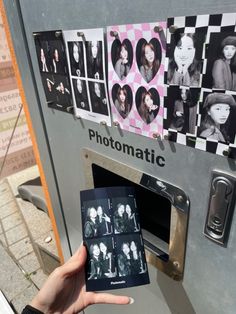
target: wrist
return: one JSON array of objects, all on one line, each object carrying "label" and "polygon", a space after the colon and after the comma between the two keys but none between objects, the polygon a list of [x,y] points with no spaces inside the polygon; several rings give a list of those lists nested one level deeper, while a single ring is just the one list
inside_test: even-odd
[{"label": "wrist", "polygon": [[30,302],[29,306],[33,307],[34,308],[40,312],[38,313],[42,312],[44,314],[48,313],[48,308],[38,300],[37,296]]},{"label": "wrist", "polygon": [[29,305],[25,306],[25,307],[22,312],[22,314],[44,314],[43,312],[30,305]]}]

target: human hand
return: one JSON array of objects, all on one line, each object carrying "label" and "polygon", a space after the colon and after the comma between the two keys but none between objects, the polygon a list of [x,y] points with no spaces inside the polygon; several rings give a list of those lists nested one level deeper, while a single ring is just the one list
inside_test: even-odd
[{"label": "human hand", "polygon": [[81,73],[80,69],[77,69],[76,72],[77,76],[80,76],[81,74]]},{"label": "human hand", "polygon": [[104,212],[104,214],[103,218],[106,220],[104,221],[111,222],[110,216],[109,218]]},{"label": "human hand", "polygon": [[133,300],[126,296],[118,296],[106,293],[86,292],[85,283],[85,277],[84,268],[87,256],[87,254],[85,246],[81,246],[77,252],[63,265],[55,269],[50,275],[41,289],[32,301],[30,305],[46,314],[60,313],[61,314],[77,314],[89,305],[101,303],[110,304],[129,304],[133,302]]},{"label": "human hand", "polygon": [[94,75],[95,80],[96,79],[99,79],[99,73],[97,71]]}]

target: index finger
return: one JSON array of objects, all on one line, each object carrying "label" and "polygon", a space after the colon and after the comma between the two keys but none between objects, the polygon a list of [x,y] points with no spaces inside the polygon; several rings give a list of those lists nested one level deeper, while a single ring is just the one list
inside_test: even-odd
[{"label": "index finger", "polygon": [[124,305],[133,303],[133,299],[127,296],[120,296],[107,293],[95,293],[93,303],[96,304],[102,304],[100,303],[107,304],[117,304]]}]

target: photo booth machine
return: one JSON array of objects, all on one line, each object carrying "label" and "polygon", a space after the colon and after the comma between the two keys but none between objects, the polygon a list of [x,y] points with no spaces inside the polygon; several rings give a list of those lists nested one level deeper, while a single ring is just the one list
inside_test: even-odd
[{"label": "photo booth machine", "polygon": [[234,213],[235,199],[236,164],[233,159],[205,152],[166,140],[152,139],[124,131],[115,126],[110,127],[81,119],[75,119],[73,115],[51,109],[47,106],[39,72],[33,36],[33,32],[63,29],[71,29],[105,27],[110,25],[161,21],[173,16],[235,12],[236,6],[233,0],[223,1],[204,0],[199,7],[199,1],[162,1],[151,0],[144,2],[142,0],[130,1],[119,0],[115,1],[53,0],[49,1],[23,0],[2,0],[9,27],[26,100],[38,147],[58,231],[64,259],[68,259],[81,243],[82,238],[80,202],[80,191],[95,187],[118,186],[135,186],[140,207],[140,217],[151,284],[124,290],[114,290],[119,294],[126,294],[134,297],[135,303],[131,306],[122,307],[109,305],[90,306],[84,313],[134,313],[165,314],[174,313],[189,314],[193,313],[204,314],[232,314],[236,312],[236,218]]}]

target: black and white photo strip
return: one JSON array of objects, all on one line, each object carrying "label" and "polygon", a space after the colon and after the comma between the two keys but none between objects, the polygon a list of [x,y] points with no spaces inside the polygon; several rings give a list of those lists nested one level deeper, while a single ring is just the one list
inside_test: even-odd
[{"label": "black and white photo strip", "polygon": [[105,61],[104,33],[103,29],[88,29],[86,30],[73,30],[63,31],[63,36],[66,46],[67,54],[67,58],[69,66],[69,73],[72,89],[75,116],[78,118],[82,118],[96,122],[104,122],[111,127],[111,117],[106,84]]},{"label": "black and white photo strip", "polygon": [[87,249],[88,255],[86,271],[86,285],[87,291],[94,291],[116,289],[147,284],[149,283],[149,278],[140,226],[139,216],[133,187],[108,187],[106,188],[98,188],[80,192],[81,202],[82,223],[83,239]]},{"label": "black and white photo strip", "polygon": [[69,113],[73,113],[73,108],[72,97],[66,54],[64,43],[62,35],[62,31],[49,31],[47,32],[42,32],[34,33],[34,37],[37,56],[42,82],[48,107]]},{"label": "black and white photo strip", "polygon": [[[167,135],[169,140],[209,152],[233,158],[236,157],[235,127],[232,122],[235,117],[234,100],[235,102],[236,80],[236,13],[227,13],[225,14],[192,16],[188,17],[176,17],[168,19],[167,38],[167,51],[165,81],[167,85],[167,90],[165,99],[164,136]],[[217,122],[213,112],[217,104],[217,110],[221,116]],[[192,105],[187,111],[182,109],[190,106],[186,104],[192,103]],[[186,97],[183,92],[186,85]],[[180,87],[175,89],[173,85],[176,85]],[[186,102],[184,106],[180,103]]]}]

